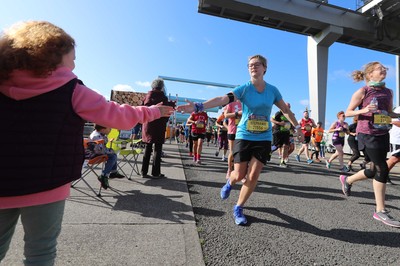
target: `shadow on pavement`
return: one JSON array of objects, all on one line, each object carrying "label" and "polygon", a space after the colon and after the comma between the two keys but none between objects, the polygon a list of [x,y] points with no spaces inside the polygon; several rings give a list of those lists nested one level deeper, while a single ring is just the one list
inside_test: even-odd
[{"label": "shadow on pavement", "polygon": [[251,216],[247,216],[249,224],[254,223],[263,223],[308,233],[323,237],[330,238],[354,244],[375,245],[387,247],[400,247],[399,236],[395,237],[394,236],[393,232],[369,232],[345,229],[322,230],[301,220],[292,217],[281,212],[275,208],[247,207],[247,209],[271,214],[283,220],[285,222],[280,222],[264,220]]}]

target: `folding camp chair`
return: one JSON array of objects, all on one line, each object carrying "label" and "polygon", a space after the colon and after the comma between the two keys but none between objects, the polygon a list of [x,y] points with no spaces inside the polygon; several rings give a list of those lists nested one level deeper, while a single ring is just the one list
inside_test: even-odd
[{"label": "folding camp chair", "polygon": [[[128,162],[132,168],[132,170],[129,178],[127,179],[131,179],[131,177],[134,170],[137,175],[140,175],[140,171],[138,165],[138,159],[143,150],[141,147],[142,139],[138,139],[136,140],[132,140],[131,143],[131,149],[130,160],[128,160]],[[130,158],[125,158],[128,159]]]},{"label": "folding camp chair", "polygon": [[[110,141],[106,144],[108,148],[112,148],[116,153],[122,157],[117,166],[120,171],[130,180],[134,171],[138,175],[140,174],[138,164],[138,156],[142,153],[142,149],[139,146],[141,139],[137,140],[125,139],[120,139],[119,137],[120,135],[118,130],[112,129],[108,136]],[[132,168],[129,176],[124,172],[123,167],[128,164]]]},{"label": "folding camp chair", "polygon": [[[93,158],[85,158],[85,159],[82,170],[81,178],[73,182],[72,181],[71,187],[74,187],[78,182],[83,181],[97,196],[101,197],[101,184],[99,190],[96,194],[96,192],[93,188],[85,179],[85,177],[91,173],[95,175],[97,179],[100,177],[102,169],[104,168],[104,164],[107,160],[108,159],[107,155],[100,155]],[[90,143],[99,144],[104,143],[104,140],[99,140],[95,141],[89,140],[91,139],[83,138],[83,143],[85,150],[87,150]],[[100,174],[96,171],[100,166]]]}]

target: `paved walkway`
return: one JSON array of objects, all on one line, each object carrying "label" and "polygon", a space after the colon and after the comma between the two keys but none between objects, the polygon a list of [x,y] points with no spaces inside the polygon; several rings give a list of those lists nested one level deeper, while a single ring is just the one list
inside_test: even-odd
[{"label": "paved walkway", "polygon": [[[113,179],[109,181],[113,189],[102,190],[102,198],[98,198],[83,182],[78,183],[75,189],[71,189],[71,197],[67,200],[62,232],[59,238],[58,253],[56,265],[98,265],[204,265],[202,253],[195,221],[182,164],[177,145],[167,143],[164,147],[167,157],[163,158],[162,172],[168,177],[163,179],[144,179],[134,174],[132,180],[124,179]],[[23,251],[23,237],[22,226],[18,225],[9,252],[1,265],[7,266],[22,265]],[[99,183],[93,175],[88,177],[89,183],[98,189]]]}]

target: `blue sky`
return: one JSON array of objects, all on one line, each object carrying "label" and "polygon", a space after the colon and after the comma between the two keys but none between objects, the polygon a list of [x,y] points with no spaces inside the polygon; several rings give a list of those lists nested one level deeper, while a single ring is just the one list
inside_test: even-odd
[{"label": "blue sky", "polygon": [[[3,29],[20,20],[47,20],[61,27],[76,40],[76,68],[74,72],[89,87],[109,98],[112,89],[117,88],[145,92],[149,91],[151,81],[158,76],[166,76],[236,85],[242,84],[250,80],[246,65],[248,56],[262,53],[268,60],[268,71],[265,76],[265,80],[279,88],[285,101],[290,102],[297,118],[301,118],[302,112],[308,104],[307,37],[291,33],[257,26],[198,13],[198,0],[121,0],[117,1],[93,0],[71,0],[67,1],[53,0],[1,0],[0,19],[0,27]],[[350,77],[351,72],[371,61],[379,61],[390,68],[386,82],[388,87],[395,89],[395,56],[361,48],[335,43],[329,49],[328,81],[326,127],[335,120],[337,111],[346,109],[353,92],[364,84],[354,83]],[[182,97],[206,99],[227,93],[229,89],[172,82],[165,82],[168,92]],[[343,0],[332,0],[328,2],[352,9],[355,9],[355,1]],[[352,122],[348,117],[347,122]]]}]

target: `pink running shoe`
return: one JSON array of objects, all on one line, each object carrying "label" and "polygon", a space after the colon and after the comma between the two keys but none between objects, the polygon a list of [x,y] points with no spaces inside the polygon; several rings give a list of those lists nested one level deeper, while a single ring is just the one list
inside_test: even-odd
[{"label": "pink running shoe", "polygon": [[345,196],[350,196],[351,194],[351,189],[352,185],[348,184],[347,181],[347,176],[343,175],[340,175],[339,179],[341,183],[342,187],[342,191]]}]

